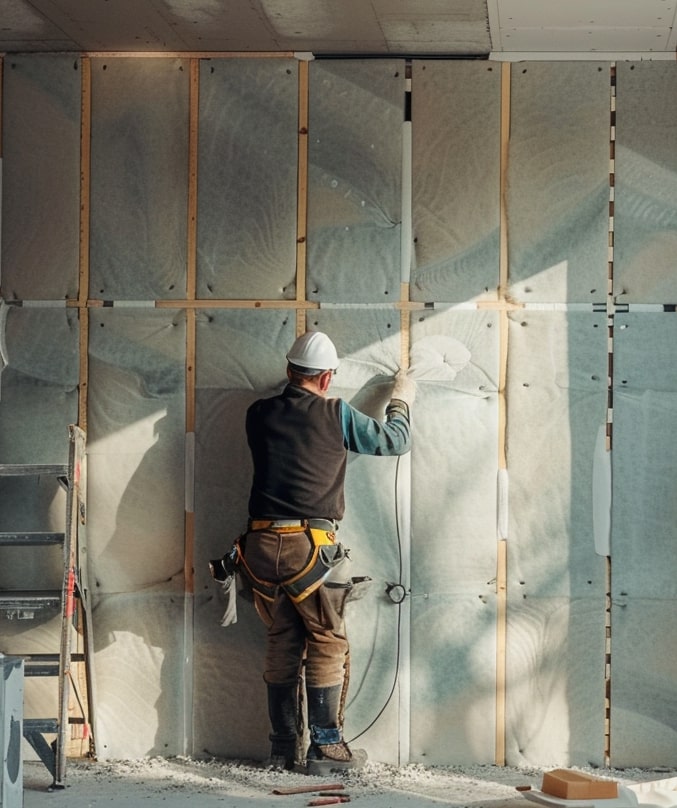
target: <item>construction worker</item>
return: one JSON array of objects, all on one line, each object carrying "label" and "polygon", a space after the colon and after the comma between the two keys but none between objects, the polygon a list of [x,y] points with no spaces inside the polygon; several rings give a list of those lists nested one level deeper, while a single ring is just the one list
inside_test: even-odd
[{"label": "construction worker", "polygon": [[293,769],[297,758],[297,743],[303,739],[303,724],[299,722],[299,683],[304,681],[310,743],[306,755],[307,772],[315,774],[362,765],[367,756],[360,750],[351,751],[343,736],[343,711],[349,675],[349,646],[344,623],[344,609],[353,581],[343,573],[346,552],[335,536],[344,513],[344,482],[348,451],[374,455],[402,455],[410,449],[410,408],[415,396],[415,383],[402,371],[398,372],[383,423],[358,411],[342,399],[326,396],[339,363],[335,346],[325,333],[310,330],[297,339],[287,355],[287,385],[281,394],[254,402],[247,412],[246,431],[254,467],[250,498],[248,532],[241,538],[242,570],[252,587],[257,611],[267,627],[264,679],[267,685],[271,748],[270,763],[275,767]]}]

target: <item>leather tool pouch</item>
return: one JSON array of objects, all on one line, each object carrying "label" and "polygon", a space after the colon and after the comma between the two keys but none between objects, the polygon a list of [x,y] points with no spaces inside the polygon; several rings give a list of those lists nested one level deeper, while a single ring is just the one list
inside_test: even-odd
[{"label": "leather tool pouch", "polygon": [[300,602],[322,585],[324,581],[332,570],[335,567],[347,557],[347,551],[342,544],[333,542],[334,534],[326,531],[308,528],[308,532],[312,541],[313,549],[309,560],[304,569],[292,578],[282,583],[284,590],[294,602]]}]

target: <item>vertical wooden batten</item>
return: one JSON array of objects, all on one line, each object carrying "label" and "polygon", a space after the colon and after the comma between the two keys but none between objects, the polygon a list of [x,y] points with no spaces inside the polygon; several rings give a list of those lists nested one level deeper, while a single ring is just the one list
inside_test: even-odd
[{"label": "vertical wooden batten", "polygon": [[[197,245],[197,204],[199,97],[199,75],[200,61],[194,58],[190,60],[189,100],[188,185],[186,293],[186,301],[194,301],[196,297]],[[190,436],[194,436],[195,426],[195,406],[196,384],[195,372],[196,356],[196,312],[194,307],[188,307],[186,311],[185,420],[187,455],[190,448],[194,449],[194,442]],[[186,520],[184,570],[186,592],[192,594],[194,590],[194,481],[192,473],[194,466],[193,458],[186,456]]]},{"label": "vertical wooden batten", "polygon": [[90,222],[91,200],[90,192],[91,174],[91,60],[85,57],[80,59],[81,81],[80,161],[80,197],[78,297],[77,301],[79,321],[79,377],[78,424],[83,431],[87,433],[88,387],[88,368],[89,313],[87,303],[89,295],[90,245]]},{"label": "vertical wooden batten", "polygon": [[[400,582],[405,593],[404,599],[398,603],[399,649],[399,664],[397,672],[398,698],[398,765],[409,765],[411,756],[411,596],[412,539],[411,518],[412,492],[411,451],[405,455],[397,458],[396,491],[395,507],[400,543]],[[409,300],[413,245],[413,139],[411,115],[412,97],[411,63],[407,62],[405,68],[405,89],[403,101],[403,118],[401,136],[401,230],[400,253],[400,351],[399,364],[402,371],[410,368],[410,348],[411,344]]]},{"label": "vertical wooden batten", "polygon": [[[301,59],[298,63],[298,149],[297,192],[296,287],[296,303],[304,303],[306,299],[307,235],[308,181],[308,140],[309,118],[309,62]],[[299,337],[306,329],[306,310],[303,306],[296,309],[296,333]]]},{"label": "vertical wooden batten", "polygon": [[[189,305],[185,308],[186,348],[185,375],[185,410],[184,481],[185,503],[184,526],[184,591],[183,664],[183,723],[181,740],[184,754],[193,754],[194,647],[195,533],[195,438],[196,416],[196,308]],[[189,111],[187,221],[186,248],[186,302],[194,302],[196,298],[197,278],[197,233],[198,177],[199,100],[200,59],[191,57],[189,71]]]},{"label": "vertical wooden batten", "polygon": [[[615,317],[614,278],[615,213],[616,117],[616,62],[610,65],[609,172],[609,226],[608,249],[607,298],[607,407],[605,433],[605,447],[607,452],[612,452],[613,429],[614,349]],[[605,766],[611,766],[612,721],[611,703],[612,681],[612,565],[611,549],[609,545],[605,562],[605,645],[604,668],[604,703],[605,707],[604,726],[604,743],[603,758]],[[612,490],[608,497],[612,498]]]},{"label": "vertical wooden batten", "polygon": [[[194,468],[194,458],[188,456],[189,449],[194,450],[195,414],[195,308],[191,306],[186,309],[186,507],[186,521],[184,571],[186,592],[192,594],[195,589],[195,579],[193,561],[195,539],[194,520],[194,481],[192,472]],[[197,163],[200,69],[200,60],[190,59],[188,155],[188,198],[186,246],[186,301],[195,300],[197,283]]]},{"label": "vertical wooden batten", "polygon": [[[496,590],[497,600],[496,631],[496,718],[495,765],[506,765],[506,650],[507,628],[507,538],[499,528],[497,534]],[[510,131],[510,91],[511,69],[510,63],[506,62],[501,65],[500,161],[499,246],[499,304],[505,304],[507,298],[509,266],[506,197]],[[507,372],[509,321],[509,305],[499,305],[499,342],[498,427],[498,476],[497,487],[500,491],[507,486],[506,429],[507,423],[506,380]],[[506,500],[499,495],[498,500],[507,508]],[[504,521],[503,514],[499,514],[499,524]]]}]

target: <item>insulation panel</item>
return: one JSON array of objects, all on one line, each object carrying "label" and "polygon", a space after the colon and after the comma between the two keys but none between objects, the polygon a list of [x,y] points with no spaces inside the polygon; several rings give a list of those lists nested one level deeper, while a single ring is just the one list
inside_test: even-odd
[{"label": "insulation panel", "polygon": [[186,298],[186,253],[187,231],[189,72],[187,59],[98,59],[92,59],[91,221],[90,288],[92,297],[110,301]]},{"label": "insulation panel", "polygon": [[395,303],[399,295],[400,267],[401,187],[405,73],[403,60],[362,60],[314,62],[310,75],[309,98],[308,234],[307,300],[328,302]]},{"label": "insulation panel", "polygon": [[605,300],[607,290],[609,213],[610,85],[608,65],[591,62],[565,63],[535,63],[515,65],[512,71],[510,105],[511,110],[506,202],[507,210],[510,278],[509,293],[513,298],[526,302],[597,302]]},{"label": "insulation panel", "polygon": [[0,279],[4,299],[62,299],[77,296],[78,289],[81,73],[78,59],[72,56],[61,56],[44,59],[17,55],[4,62],[2,97],[2,195],[4,199]]},{"label": "insulation panel", "polygon": [[184,396],[185,314],[160,311],[140,312],[132,310],[100,309],[92,312],[92,325],[89,349],[90,377],[88,452],[89,553],[91,572],[98,593],[133,592],[162,583],[173,588],[172,580],[183,576],[184,494]]},{"label": "insulation panel", "polygon": [[185,743],[181,696],[185,687],[183,593],[182,580],[139,589],[99,595],[94,613],[96,629],[96,678],[98,727],[97,744],[98,754],[104,759],[140,759],[154,754],[169,757],[179,754]]},{"label": "insulation panel", "polygon": [[604,314],[551,312],[517,312],[510,315],[508,370],[508,470],[510,481],[510,510],[508,544],[507,716],[507,764],[520,765],[535,759],[604,762],[605,563],[595,550],[593,522],[593,474],[596,437],[606,420],[606,322]]},{"label": "insulation panel", "polygon": [[612,662],[611,737],[613,758],[619,766],[633,760],[633,765],[676,765],[677,722],[675,713],[677,672],[673,651],[677,618],[677,590],[674,573],[674,527],[677,520],[675,497],[675,451],[671,439],[677,414],[677,366],[674,349],[677,339],[677,322],[672,314],[631,313],[616,316],[615,357],[612,542]]},{"label": "insulation panel", "polygon": [[677,138],[677,111],[674,100],[677,90],[677,62],[656,63],[650,71],[645,62],[623,63],[617,64],[616,145],[615,173],[616,179],[614,259],[614,295],[618,303],[674,304],[677,300],[677,159],[674,146]]},{"label": "insulation panel", "polygon": [[3,463],[66,463],[68,454],[68,425],[77,421],[78,350],[79,328],[77,312],[66,308],[32,308],[7,306],[5,317],[0,316],[0,340],[7,358],[7,364],[0,376],[0,455]]},{"label": "insulation panel", "polygon": [[200,109],[198,163],[198,296],[202,298],[295,299],[296,213],[296,167],[298,116],[298,62],[286,59],[224,59],[200,61]]},{"label": "insulation panel", "polygon": [[[496,311],[425,313],[412,326],[411,372],[417,381],[412,454],[411,643],[411,754],[413,761],[437,764],[450,757],[461,762],[493,762],[496,704],[496,487],[498,456],[498,351]],[[441,446],[446,462],[439,463]]]},{"label": "insulation panel", "polygon": [[500,104],[500,66],[496,63],[427,61],[414,61],[412,72],[413,188],[413,233],[415,260],[411,270],[411,299],[418,301],[445,301],[462,302],[493,295],[498,285],[499,237]]}]

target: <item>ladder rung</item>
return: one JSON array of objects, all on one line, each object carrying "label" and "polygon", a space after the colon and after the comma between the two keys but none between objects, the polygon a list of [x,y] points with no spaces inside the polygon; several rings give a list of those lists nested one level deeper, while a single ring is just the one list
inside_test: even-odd
[{"label": "ladder rung", "polygon": [[29,665],[33,662],[58,662],[61,656],[57,653],[49,653],[29,654],[13,653],[12,657],[19,658],[24,660],[25,665]]},{"label": "ladder rung", "polygon": [[[79,531],[80,524],[84,524],[85,506],[85,486],[78,490],[85,457],[85,433],[75,425],[69,425],[70,440],[67,463],[0,463],[0,487],[6,498],[10,498],[16,486],[23,491],[27,486],[35,495],[44,484],[65,489],[65,530],[53,531],[51,522],[43,521],[31,523],[0,524],[0,564],[10,569],[19,549],[29,548],[32,561],[42,546],[60,547],[64,574],[61,588],[55,576],[46,577],[35,574],[31,578],[19,577],[14,588],[0,587],[0,619],[31,620],[50,619],[61,611],[60,639],[49,646],[50,653],[18,653],[23,661],[23,672],[25,677],[52,677],[59,682],[57,704],[47,709],[57,717],[23,718],[23,737],[54,777],[53,788],[62,788],[69,745],[68,724],[88,725],[76,732],[78,738],[89,737],[90,753],[94,753],[93,735],[88,730],[93,718],[92,706],[93,702],[88,666],[93,647],[90,632],[88,599],[80,587],[79,574],[85,551],[85,542]],[[85,646],[85,651],[71,649],[72,633],[81,629]],[[82,717],[68,715],[74,704],[71,695],[77,700]],[[76,681],[75,675],[86,674],[86,682]],[[51,562],[55,561],[52,549],[49,553]],[[82,683],[84,687],[82,695],[77,691]],[[26,634],[32,630],[30,626],[25,626]],[[80,600],[76,611],[74,599]],[[81,626],[79,618],[81,613],[84,617]],[[11,478],[16,482],[4,483]]]},{"label": "ladder rung", "polygon": [[60,464],[0,464],[0,476],[14,477],[19,476],[68,476],[68,465]]},{"label": "ladder rung", "polygon": [[0,546],[39,546],[63,544],[65,537],[64,532],[54,532],[35,531],[31,532],[0,532]]},{"label": "ladder rung", "polygon": [[[12,657],[23,659],[26,665],[30,665],[32,661],[43,663],[54,662],[58,662],[60,658],[59,653],[49,653],[29,654],[13,653]],[[77,663],[86,661],[84,652],[72,652],[70,656],[72,662]]]},{"label": "ladder rung", "polygon": [[23,718],[23,733],[24,735],[32,733],[56,733],[58,729],[58,720],[55,718]]},{"label": "ladder rung", "polygon": [[[60,669],[60,655],[57,653],[28,654],[14,653],[11,655],[15,658],[23,659],[24,663],[24,677],[42,677],[55,676],[59,675]],[[84,652],[72,652],[70,656],[71,664],[85,663],[86,659]]]},{"label": "ladder rung", "polygon": [[59,676],[59,666],[58,661],[55,663],[31,664],[24,667],[24,677],[44,677]]},{"label": "ladder rung", "polygon": [[5,590],[0,592],[0,610],[16,610],[35,611],[39,609],[47,609],[60,608],[62,596],[60,590],[11,591]]},{"label": "ladder rung", "polygon": [[24,675],[27,677],[37,677],[58,676],[60,669],[60,658],[58,654],[33,654],[24,656]]}]

